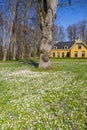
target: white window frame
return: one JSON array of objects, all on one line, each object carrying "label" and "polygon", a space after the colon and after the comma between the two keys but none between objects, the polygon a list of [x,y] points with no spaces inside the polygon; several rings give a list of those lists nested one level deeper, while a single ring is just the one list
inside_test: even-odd
[{"label": "white window frame", "polygon": [[77,58],[78,56],[78,51],[74,51],[74,57]]},{"label": "white window frame", "polygon": [[85,51],[82,51],[82,57],[85,57]]},{"label": "white window frame", "polygon": [[66,45],[65,44],[64,49],[68,49],[68,46]]}]

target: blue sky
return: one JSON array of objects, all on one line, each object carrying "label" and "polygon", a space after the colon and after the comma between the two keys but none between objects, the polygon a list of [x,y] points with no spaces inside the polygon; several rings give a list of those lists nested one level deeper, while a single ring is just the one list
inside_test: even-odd
[{"label": "blue sky", "polygon": [[[68,25],[75,23],[79,21],[81,21],[85,19],[87,20],[87,0],[71,0],[72,2],[71,6],[68,5],[68,1],[70,0],[58,0],[59,5],[62,5],[63,4],[62,8],[61,6],[58,6],[57,13],[57,17],[55,21],[56,26],[57,25],[61,25],[65,27],[63,28],[67,28]],[[0,0],[0,2],[4,2],[6,0]]]},{"label": "blue sky", "polygon": [[63,7],[58,6],[57,13],[57,17],[55,21],[56,26],[57,25],[61,25],[65,27],[63,28],[67,28],[68,25],[75,23],[79,21],[81,21],[85,19],[86,21],[87,19],[87,0],[72,0],[72,5],[70,6],[68,6],[68,0],[59,0],[59,3],[63,3]]}]

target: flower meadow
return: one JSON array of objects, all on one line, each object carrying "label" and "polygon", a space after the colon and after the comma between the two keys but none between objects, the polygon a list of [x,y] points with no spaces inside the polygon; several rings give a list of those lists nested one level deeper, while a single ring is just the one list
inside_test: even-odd
[{"label": "flower meadow", "polygon": [[86,130],[87,128],[87,59],[53,59],[51,60],[53,68],[52,70],[40,70],[34,66],[35,65],[29,63],[29,61],[23,62],[14,61],[0,62],[0,130]]}]

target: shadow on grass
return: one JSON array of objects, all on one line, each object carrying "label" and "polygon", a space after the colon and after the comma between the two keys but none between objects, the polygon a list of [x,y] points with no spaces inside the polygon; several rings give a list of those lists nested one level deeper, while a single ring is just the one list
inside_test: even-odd
[{"label": "shadow on grass", "polygon": [[28,63],[30,65],[36,67],[34,68],[38,68],[39,63],[35,62],[34,60],[30,59]]}]

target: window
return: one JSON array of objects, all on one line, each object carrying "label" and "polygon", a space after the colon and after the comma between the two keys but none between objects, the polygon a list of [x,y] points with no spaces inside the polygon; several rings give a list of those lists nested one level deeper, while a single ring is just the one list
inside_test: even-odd
[{"label": "window", "polygon": [[66,45],[65,44],[64,49],[68,49],[68,46]]},{"label": "window", "polygon": [[78,57],[78,52],[76,50],[74,53],[74,57]]},{"label": "window", "polygon": [[62,57],[64,57],[64,52],[62,52]]},{"label": "window", "polygon": [[57,46],[54,46],[54,49],[57,49]]},{"label": "window", "polygon": [[78,43],[78,49],[81,49],[81,43]]},{"label": "window", "polygon": [[57,57],[60,57],[60,52],[57,52]]},{"label": "window", "polygon": [[82,51],[82,57],[85,57],[85,51]]},{"label": "window", "polygon": [[55,52],[53,52],[53,57],[55,57]]}]

